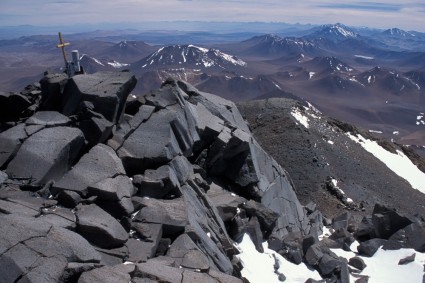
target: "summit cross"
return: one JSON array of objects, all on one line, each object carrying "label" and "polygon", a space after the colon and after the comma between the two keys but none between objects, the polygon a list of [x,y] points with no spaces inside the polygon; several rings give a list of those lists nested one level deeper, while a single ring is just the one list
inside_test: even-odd
[{"label": "summit cross", "polygon": [[59,39],[60,44],[57,45],[57,48],[61,48],[62,49],[63,59],[64,57],[65,67],[69,66],[68,65],[68,62],[66,56],[65,47],[71,44],[69,43],[63,42],[63,40],[61,32],[58,33]]}]

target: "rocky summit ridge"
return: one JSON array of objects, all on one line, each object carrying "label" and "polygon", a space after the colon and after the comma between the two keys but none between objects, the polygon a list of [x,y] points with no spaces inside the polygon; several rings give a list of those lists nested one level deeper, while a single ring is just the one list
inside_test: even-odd
[{"label": "rocky summit ridge", "polygon": [[294,263],[307,262],[332,282],[348,282],[348,263],[330,251],[328,247],[345,246],[354,240],[352,232],[365,242],[360,250],[369,254],[383,241],[389,246],[411,247],[424,252],[424,237],[410,237],[424,232],[422,225],[380,205],[374,209],[372,219],[367,218],[356,230],[348,212],[334,219],[333,224],[336,231],[330,240],[319,242],[323,223],[332,224],[311,204],[301,206],[288,173],[258,144],[234,103],[211,94],[201,92],[184,81],[166,80],[161,88],[137,98],[130,95],[137,82],[130,72],[100,72],[89,75],[77,75],[71,78],[61,74],[46,74],[39,84],[28,87],[20,93],[0,93],[1,122],[0,149],[0,282],[246,282],[240,272],[243,267],[237,256],[238,251],[234,244],[248,233],[260,253],[263,241]]}]

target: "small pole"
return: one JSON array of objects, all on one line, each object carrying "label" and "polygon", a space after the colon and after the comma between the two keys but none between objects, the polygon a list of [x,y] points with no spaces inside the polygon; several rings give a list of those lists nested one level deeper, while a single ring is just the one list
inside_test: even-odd
[{"label": "small pole", "polygon": [[80,64],[79,51],[77,50],[73,50],[72,53],[72,60],[74,69],[74,73],[80,73],[81,69]]}]

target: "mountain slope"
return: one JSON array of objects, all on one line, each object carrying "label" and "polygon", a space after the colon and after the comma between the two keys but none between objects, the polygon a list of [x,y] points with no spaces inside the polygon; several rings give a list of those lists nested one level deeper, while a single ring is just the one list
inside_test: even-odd
[{"label": "mountain slope", "polygon": [[[312,106],[303,106],[294,101],[285,99],[271,99],[239,103],[238,108],[247,120],[254,135],[266,150],[282,165],[287,164],[286,168],[291,176],[301,202],[305,204],[311,201],[316,202],[321,210],[329,217],[339,214],[343,208],[350,207],[350,203],[344,202],[327,189],[330,178],[336,180],[347,198],[352,198],[354,210],[360,210],[352,213],[361,215],[361,210],[372,211],[375,201],[394,207],[398,210],[411,215],[424,213],[425,194],[413,189],[407,182],[392,171],[383,163],[349,138],[346,132],[359,133],[369,138],[369,134],[358,130],[352,126],[324,116]],[[386,142],[380,142],[387,149],[395,151],[394,145]]]}]

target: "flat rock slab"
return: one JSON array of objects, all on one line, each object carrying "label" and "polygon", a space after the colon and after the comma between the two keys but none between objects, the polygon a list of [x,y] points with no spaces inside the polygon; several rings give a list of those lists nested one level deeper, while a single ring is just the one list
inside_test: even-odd
[{"label": "flat rock slab", "polygon": [[66,127],[56,127],[52,128],[47,128],[36,133],[30,137],[23,143],[14,159],[9,164],[5,171],[10,176],[22,178],[28,178],[36,184],[44,184],[51,180],[57,180],[61,178],[78,156],[84,144],[84,138],[82,133],[79,129]]},{"label": "flat rock slab", "polygon": [[119,265],[117,266],[107,266],[100,268],[94,269],[83,273],[79,278],[78,283],[91,283],[95,282],[110,283],[126,283],[131,282],[131,277],[128,271],[123,268]]},{"label": "flat rock slab", "polygon": [[25,123],[27,126],[36,125],[52,127],[55,126],[55,127],[60,126],[65,126],[71,123],[71,120],[66,116],[58,112],[54,111],[40,111],[35,113],[32,117],[28,118],[26,122]]},{"label": "flat rock slab", "polygon": [[60,227],[52,227],[46,237],[39,237],[30,239],[25,241],[25,245],[33,250],[46,257],[52,257],[56,255],[60,255],[66,258],[68,262],[100,262],[101,258],[99,253],[80,235],[76,233]]},{"label": "flat rock slab", "polygon": [[93,111],[100,113],[108,120],[115,123],[119,121],[122,116],[127,97],[134,88],[137,81],[133,74],[127,72],[99,72],[92,74],[76,75],[69,80],[64,93],[65,102],[63,101],[64,104],[63,113],[68,116],[74,114],[78,109],[82,101],[89,101],[93,103],[94,107]]},{"label": "flat rock slab", "polygon": [[173,234],[179,231],[183,231],[185,226],[188,224],[188,218],[184,201],[180,198],[172,200],[162,200],[142,198],[137,198],[135,206],[142,206],[142,208],[136,215],[132,221],[139,222],[143,222],[152,223],[163,224],[163,234],[168,235]]},{"label": "flat rock slab", "polygon": [[133,195],[134,189],[132,182],[129,177],[121,175],[111,178],[107,178],[96,183],[88,187],[89,194],[97,196],[103,200],[115,201],[119,201],[125,197],[129,198]]},{"label": "flat rock slab", "polygon": [[92,243],[103,248],[112,248],[122,246],[127,241],[129,236],[120,223],[114,218],[95,204],[89,205],[81,205],[77,206],[77,231]]},{"label": "flat rock slab", "polygon": [[86,193],[88,187],[108,178],[111,178],[118,175],[125,175],[125,171],[121,161],[110,147],[103,144],[98,144],[87,153],[80,160],[73,168],[73,169],[66,173],[63,178],[58,181],[52,188],[54,193],[58,193],[62,190],[78,191],[76,192]]},{"label": "flat rock slab", "polygon": [[155,112],[146,122],[141,124],[124,142],[122,146],[118,151],[118,155],[123,161],[123,163],[127,171],[133,174],[142,173],[145,169],[158,167],[167,163],[173,159],[173,158],[182,153],[176,136],[171,125],[172,121],[176,118],[175,112],[163,110],[164,111]]}]

